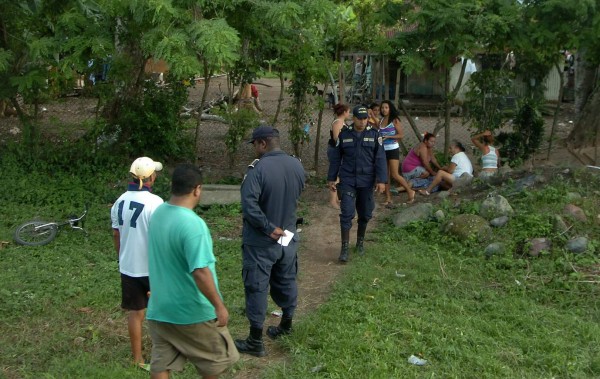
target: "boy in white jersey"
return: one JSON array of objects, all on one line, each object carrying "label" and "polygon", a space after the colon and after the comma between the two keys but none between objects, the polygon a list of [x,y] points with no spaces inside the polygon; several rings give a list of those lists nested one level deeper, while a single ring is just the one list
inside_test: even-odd
[{"label": "boy in white jersey", "polygon": [[151,189],[157,177],[157,172],[162,170],[162,164],[147,157],[142,157],[135,160],[131,165],[130,172],[133,176],[132,182],[128,184],[128,190],[120,196],[111,208],[111,217],[113,232],[113,241],[118,254],[119,268],[121,275],[122,299],[121,307],[129,311],[128,318],[128,329],[134,363],[144,369],[149,369],[145,363],[142,353],[142,326],[148,301],[148,294],[150,290],[148,275],[148,226],[150,217],[157,207],[164,202],[161,198],[151,193]]}]

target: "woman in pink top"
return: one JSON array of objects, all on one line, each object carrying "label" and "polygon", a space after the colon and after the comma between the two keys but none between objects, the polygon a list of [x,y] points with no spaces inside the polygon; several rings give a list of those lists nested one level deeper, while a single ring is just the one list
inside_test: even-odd
[{"label": "woman in pink top", "polygon": [[433,148],[436,142],[436,137],[431,133],[426,132],[424,136],[423,141],[416,146],[412,148],[402,163],[402,175],[408,180],[419,178],[426,178],[430,176],[435,176],[436,173],[432,167],[432,165],[438,170],[442,169],[435,157]]}]

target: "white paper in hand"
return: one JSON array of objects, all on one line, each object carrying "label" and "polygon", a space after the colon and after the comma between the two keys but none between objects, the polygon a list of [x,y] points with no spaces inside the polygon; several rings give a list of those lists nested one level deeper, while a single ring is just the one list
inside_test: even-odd
[{"label": "white paper in hand", "polygon": [[283,246],[288,246],[294,235],[295,234],[287,230],[284,231],[285,235],[279,238],[278,243],[282,245]]}]

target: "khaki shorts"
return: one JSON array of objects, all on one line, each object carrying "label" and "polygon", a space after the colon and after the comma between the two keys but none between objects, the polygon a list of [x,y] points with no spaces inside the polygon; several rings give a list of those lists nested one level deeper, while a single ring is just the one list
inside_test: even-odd
[{"label": "khaki shorts", "polygon": [[156,373],[169,370],[182,371],[187,359],[194,365],[201,376],[219,375],[232,366],[239,358],[239,354],[232,339],[227,327],[218,327],[215,320],[195,324],[181,325],[148,320],[149,330],[152,342],[151,372]]}]

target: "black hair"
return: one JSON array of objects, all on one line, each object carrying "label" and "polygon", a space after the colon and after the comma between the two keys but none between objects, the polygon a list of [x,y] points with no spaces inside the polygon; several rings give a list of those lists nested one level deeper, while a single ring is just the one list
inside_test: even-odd
[{"label": "black hair", "polygon": [[466,149],[465,148],[463,144],[457,140],[453,140],[451,144],[457,147],[458,147],[461,152],[465,152]]},{"label": "black hair", "polygon": [[341,103],[339,103],[333,106],[333,110],[336,116],[340,116],[345,112],[349,110],[349,106],[345,104]]},{"label": "black hair", "polygon": [[380,107],[380,104],[376,102],[373,102],[369,107],[369,109],[373,110],[376,107]]},{"label": "black hair", "polygon": [[190,194],[198,185],[202,185],[203,179],[202,170],[198,167],[189,163],[178,164],[172,175],[171,193],[175,196],[182,196]]},{"label": "black hair", "polygon": [[431,138],[436,136],[433,133],[425,132],[423,139],[423,142],[425,142],[429,140]]},{"label": "black hair", "polygon": [[381,113],[381,109],[384,103],[389,105],[389,110],[388,121],[391,122],[395,119],[399,119],[399,113],[397,109],[392,102],[388,100],[384,100],[383,102],[382,100],[380,111]]}]

